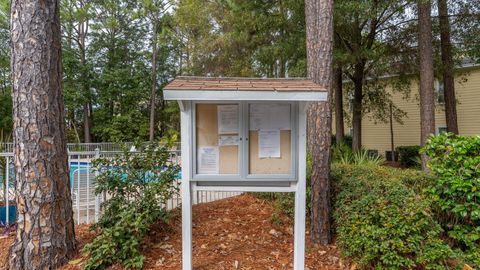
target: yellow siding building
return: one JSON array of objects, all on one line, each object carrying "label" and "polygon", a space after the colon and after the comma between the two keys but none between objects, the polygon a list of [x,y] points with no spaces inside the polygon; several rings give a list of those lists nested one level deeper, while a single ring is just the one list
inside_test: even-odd
[{"label": "yellow siding building", "polygon": [[[475,67],[463,68],[458,70],[455,81],[457,104],[457,112],[459,131],[461,135],[480,135],[480,65]],[[393,125],[394,135],[394,146],[420,145],[420,115],[418,93],[418,81],[412,81],[410,96],[407,100],[402,93],[393,93],[393,100],[394,104],[408,114],[403,119],[403,125],[394,121]],[[362,124],[362,147],[369,150],[377,150],[378,153],[385,156],[385,152],[391,150],[391,140],[390,123],[376,122],[366,115],[363,119]],[[435,121],[437,133],[443,131],[446,127],[444,107],[442,103],[437,102],[436,107],[436,117]],[[439,85],[437,81],[436,85],[437,91]],[[349,127],[344,130],[348,131]]]}]

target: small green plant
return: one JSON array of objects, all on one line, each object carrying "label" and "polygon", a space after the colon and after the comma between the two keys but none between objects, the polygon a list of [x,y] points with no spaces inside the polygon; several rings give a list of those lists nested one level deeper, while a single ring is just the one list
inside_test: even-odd
[{"label": "small green plant", "polygon": [[352,147],[346,144],[342,143],[340,144],[338,144],[332,145],[332,160],[335,162],[339,162],[343,160],[351,160],[353,155]]},{"label": "small green plant", "polygon": [[95,161],[94,167],[100,174],[97,178],[97,186],[96,193],[100,194],[107,193],[110,198],[103,204],[104,212],[97,226],[101,229],[100,235],[91,243],[84,247],[84,251],[90,255],[85,267],[86,270],[97,269],[103,269],[115,263],[120,263],[127,269],[143,267],[144,256],[140,253],[140,243],[148,232],[151,225],[160,220],[166,221],[168,214],[163,206],[178,190],[175,184],[175,180],[179,172],[179,166],[169,163],[169,153],[166,147],[156,144],[137,144],[135,153],[126,147],[121,154],[112,159],[104,158]]},{"label": "small green plant", "polygon": [[368,151],[363,149],[359,151],[354,152],[348,146],[340,144],[333,147],[333,158],[334,162],[341,164],[367,165],[375,166],[380,165],[384,162],[383,158],[377,155],[372,155],[368,153]]},{"label": "small green plant", "polygon": [[437,136],[431,136],[422,152],[426,154],[430,159],[428,165],[435,177],[436,181],[430,186],[428,190],[432,197],[439,207],[441,220],[450,237],[456,240],[468,255],[468,259],[478,265],[480,265],[480,225],[480,136],[471,137],[457,136],[451,133],[444,133]]},{"label": "small green plant", "polygon": [[401,165],[409,168],[413,167],[417,167],[421,164],[420,157],[420,151],[421,147],[419,146],[400,146],[396,148],[396,152],[398,152]]}]

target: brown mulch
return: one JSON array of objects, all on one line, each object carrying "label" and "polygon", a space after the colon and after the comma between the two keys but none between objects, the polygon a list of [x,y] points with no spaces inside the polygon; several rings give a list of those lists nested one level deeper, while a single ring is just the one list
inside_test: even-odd
[{"label": "brown mulch", "polygon": [[[0,269],[5,269],[8,261],[8,256],[10,247],[13,243],[15,235],[14,230],[8,235],[0,235]],[[77,243],[78,250],[80,250],[85,244],[90,242],[94,239],[98,232],[91,231],[89,225],[82,224],[75,227],[75,231]],[[61,269],[81,269],[76,266],[70,265],[68,264]],[[0,228],[0,231],[3,231],[3,228]],[[77,255],[79,258],[81,257]]]},{"label": "brown mulch", "polygon": [[[1,235],[0,238],[0,269],[3,269],[5,264],[7,263],[8,258],[9,248],[12,244],[14,239],[14,234],[13,232],[8,235]],[[4,228],[0,228],[0,232],[3,232]]]},{"label": "brown mulch", "polygon": [[[293,269],[293,226],[284,218],[281,225],[272,225],[271,219],[273,208],[270,203],[257,198],[249,194],[205,204],[193,206],[193,262],[195,270],[248,269]],[[143,252],[146,256],[144,269],[181,269],[181,217],[179,209],[172,212],[173,217],[168,225],[162,224],[157,224],[144,244]],[[340,257],[338,249],[334,245],[318,247],[313,246],[310,242],[307,229],[306,264],[308,270],[320,270],[349,269]],[[76,233],[80,248],[94,238],[97,233],[89,231],[87,224],[76,227]],[[67,270],[82,269],[86,259],[82,254],[78,253],[76,258],[62,268]],[[0,242],[0,246],[5,247],[10,244]],[[111,267],[111,269],[122,269],[119,265]],[[5,259],[7,255],[1,252],[1,259]],[[12,241],[8,237],[6,241]]]}]

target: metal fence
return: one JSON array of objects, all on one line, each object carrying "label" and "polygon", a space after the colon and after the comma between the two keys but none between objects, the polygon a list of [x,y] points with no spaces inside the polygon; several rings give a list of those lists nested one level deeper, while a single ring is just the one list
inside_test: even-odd
[{"label": "metal fence", "polygon": [[[74,217],[76,224],[84,223],[89,224],[95,222],[100,218],[102,201],[108,200],[108,194],[103,194],[99,195],[95,194],[97,172],[92,167],[92,160],[100,158],[112,157],[119,154],[123,146],[115,143],[92,143],[90,144],[68,144],[68,157],[70,169],[70,178],[72,201],[74,213]],[[0,223],[9,224],[13,222],[15,211],[15,181],[13,165],[13,146],[10,142],[0,146],[0,165]],[[238,195],[242,193],[234,192],[197,191],[193,196],[193,204],[210,202]],[[163,207],[170,210],[180,206],[181,200],[179,192],[170,199]],[[178,146],[170,150],[170,162],[181,165],[180,160],[181,154]],[[122,144],[127,147],[131,147],[132,144]],[[175,183],[180,188],[180,180]]]}]

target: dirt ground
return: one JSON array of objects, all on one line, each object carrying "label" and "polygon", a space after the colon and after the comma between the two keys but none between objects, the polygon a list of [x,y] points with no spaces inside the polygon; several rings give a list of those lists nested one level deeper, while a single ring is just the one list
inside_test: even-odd
[{"label": "dirt ground", "polygon": [[[195,270],[245,269],[245,270],[262,269],[270,270],[277,269],[292,269],[293,257],[293,226],[285,221],[282,225],[274,226],[270,220],[273,209],[269,203],[248,194],[205,204],[193,206],[193,249],[194,257],[193,262]],[[143,247],[146,257],[144,269],[181,269],[181,219],[178,209],[173,213],[174,217],[168,225],[157,224],[151,234],[145,242]],[[344,261],[340,257],[338,249],[334,245],[323,247],[315,247],[307,241],[306,253],[306,264],[308,269],[312,270],[349,269]],[[76,228],[77,238],[80,247],[92,240],[96,233],[88,231],[88,226],[83,225]],[[68,270],[82,269],[86,258],[80,252],[75,258],[62,268]],[[10,238],[0,239],[0,250],[9,245]],[[0,251],[0,264],[6,259],[6,252]],[[121,269],[121,266],[115,266],[110,269]],[[309,237],[307,229],[307,240]]]}]

